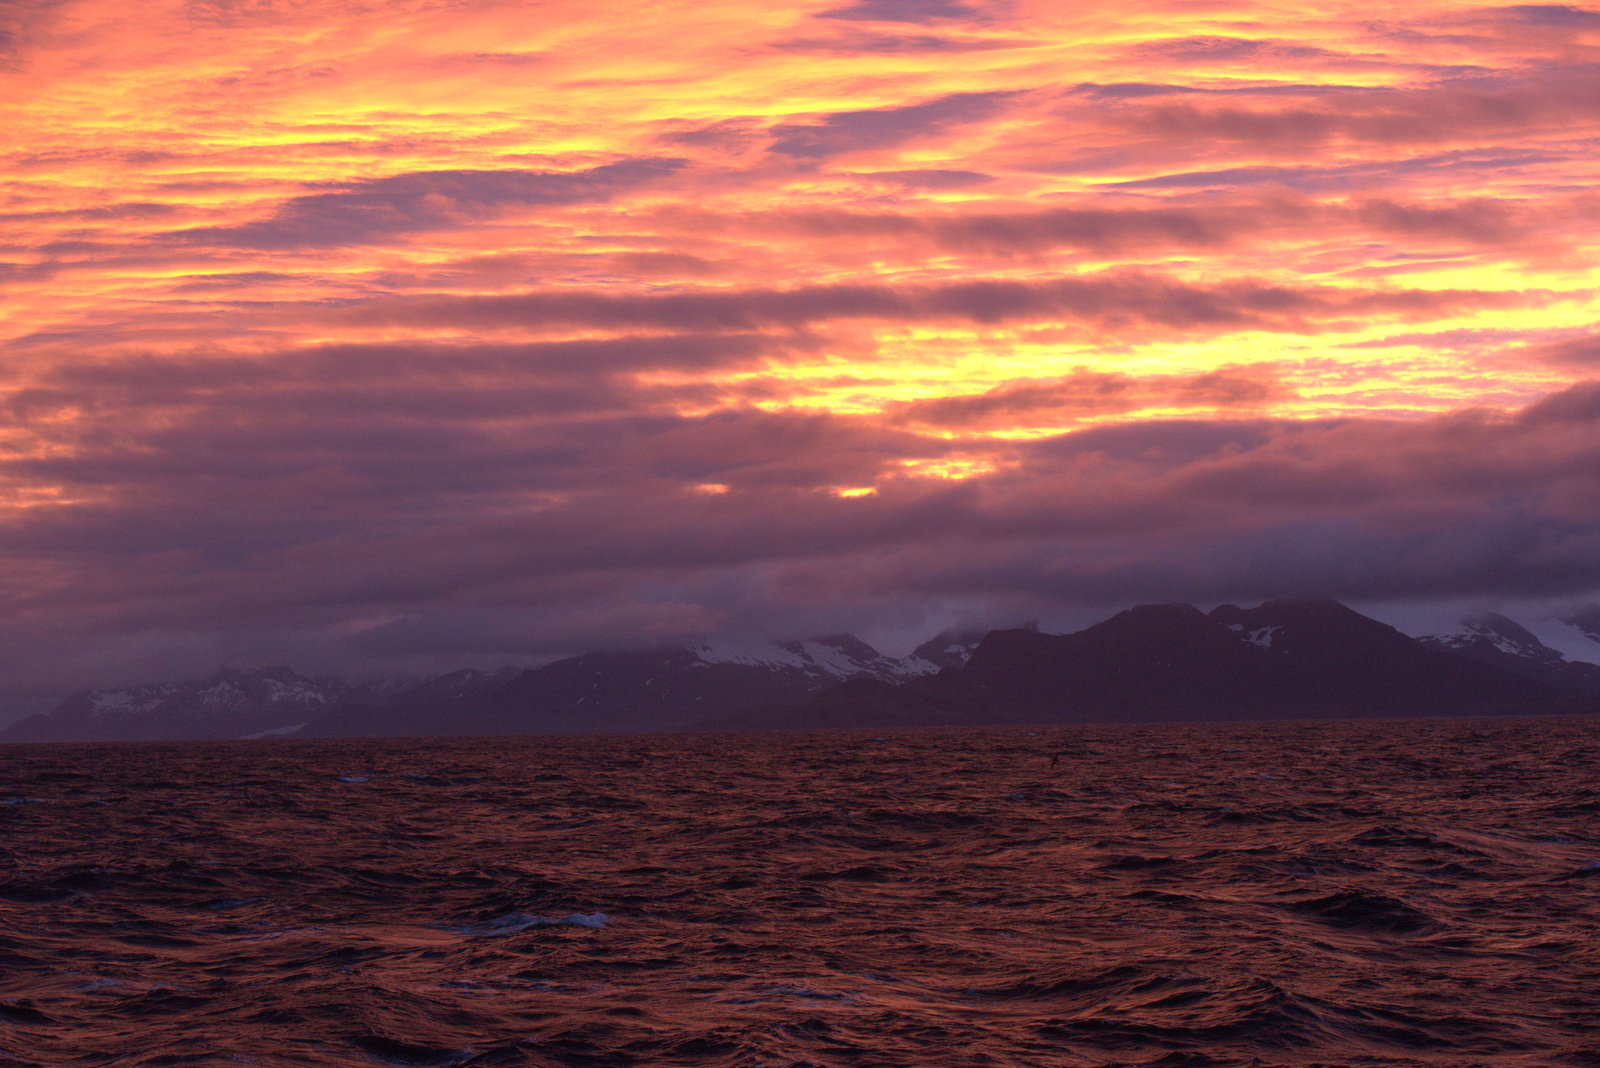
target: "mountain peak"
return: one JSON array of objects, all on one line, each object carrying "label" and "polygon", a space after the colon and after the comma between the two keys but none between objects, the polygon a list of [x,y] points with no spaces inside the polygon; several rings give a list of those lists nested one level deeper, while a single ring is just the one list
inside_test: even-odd
[{"label": "mountain peak", "polygon": [[928,664],[935,671],[964,666],[986,635],[987,630],[971,627],[947,629],[914,649],[907,660]]},{"label": "mountain peak", "polygon": [[1363,615],[1336,600],[1307,598],[1268,601],[1253,609],[1245,609],[1235,605],[1222,605],[1208,614],[1210,619],[1226,627],[1246,641],[1281,654],[1319,656],[1323,650],[1341,646],[1360,645],[1372,656],[1404,655],[1414,641],[1389,625]]},{"label": "mountain peak", "polygon": [[1188,636],[1220,629],[1207,615],[1189,603],[1165,603],[1136,606],[1123,611],[1081,633],[1116,639],[1182,641]]},{"label": "mountain peak", "polygon": [[1495,612],[1485,612],[1462,620],[1463,624],[1470,632],[1506,642],[1516,651],[1524,653],[1539,651],[1554,653],[1558,658],[1560,654],[1548,649],[1531,631],[1505,616]]},{"label": "mountain peak", "polygon": [[1485,612],[1461,620],[1464,630],[1457,633],[1424,636],[1418,640],[1429,647],[1501,668],[1527,678],[1588,693],[1600,693],[1600,666],[1577,660],[1568,660],[1562,652],[1548,646],[1533,632],[1505,616],[1494,612]]}]

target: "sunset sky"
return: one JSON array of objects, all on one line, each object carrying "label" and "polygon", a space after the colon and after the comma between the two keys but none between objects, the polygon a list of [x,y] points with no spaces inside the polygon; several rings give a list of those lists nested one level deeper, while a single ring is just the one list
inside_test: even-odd
[{"label": "sunset sky", "polygon": [[922,0],[519,2],[452,0],[0,0],[0,598],[0,722],[51,704],[69,690],[283,660],[304,671],[421,672],[743,632],[785,638],[851,629],[892,652],[951,623],[1080,625],[1133,602],[1324,595],[1395,612],[1436,604],[1564,604],[1596,599],[1600,558],[1600,8],[1540,5]]}]

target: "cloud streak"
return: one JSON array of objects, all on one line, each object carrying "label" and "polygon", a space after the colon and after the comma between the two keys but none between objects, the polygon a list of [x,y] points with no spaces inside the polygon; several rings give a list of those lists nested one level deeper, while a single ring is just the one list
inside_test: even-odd
[{"label": "cloud streak", "polygon": [[1524,303],[1526,296],[1483,291],[1362,289],[1339,287],[1293,287],[1243,280],[1212,286],[1192,285],[1164,277],[1116,272],[1104,277],[1072,277],[1033,282],[987,280],[900,288],[871,285],[816,286],[787,290],[701,291],[615,296],[584,291],[541,292],[488,297],[414,298],[403,303],[363,304],[334,314],[335,319],[359,324],[546,328],[566,326],[656,328],[683,330],[750,330],[768,327],[798,328],[831,321],[864,319],[915,322],[961,322],[989,325],[1019,321],[1068,320],[1107,328],[1138,324],[1180,331],[1222,331],[1248,329],[1309,330],[1317,320],[1356,316],[1428,318],[1450,310],[1489,308]]},{"label": "cloud streak", "polygon": [[955,128],[980,122],[998,113],[1012,94],[991,92],[953,94],[928,102],[896,107],[839,112],[826,116],[821,122],[806,124],[778,124],[770,129],[775,138],[770,150],[778,154],[805,160],[818,160],[839,155],[892,148],[917,139],[946,133]]},{"label": "cloud streak", "polygon": [[232,227],[193,230],[178,235],[196,243],[259,249],[344,247],[376,243],[411,232],[470,226],[517,209],[533,209],[607,200],[660,180],[676,171],[684,161],[669,159],[626,160],[573,173],[498,171],[442,171],[416,172],[343,184],[333,191],[296,196],[283,203],[265,220]]}]

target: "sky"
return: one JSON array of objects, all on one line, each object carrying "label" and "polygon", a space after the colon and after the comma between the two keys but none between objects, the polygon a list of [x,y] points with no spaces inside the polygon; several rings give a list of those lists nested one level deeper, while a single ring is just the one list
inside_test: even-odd
[{"label": "sky", "polygon": [[0,0],[0,720],[51,705],[69,690],[272,662],[355,675],[535,662],[592,648],[668,644],[728,633],[791,637],[851,630],[895,653],[951,623],[1081,625],[1132,603],[1328,596],[1396,614],[1439,605],[1559,606],[1596,599],[1600,578],[1600,8],[1560,5],[1361,4],[1010,0],[583,0]]}]

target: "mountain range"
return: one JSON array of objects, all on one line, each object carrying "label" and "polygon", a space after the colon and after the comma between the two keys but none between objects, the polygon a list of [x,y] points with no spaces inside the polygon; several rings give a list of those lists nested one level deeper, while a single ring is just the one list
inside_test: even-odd
[{"label": "mountain range", "polygon": [[[981,724],[1284,719],[1600,712],[1600,665],[1567,658],[1513,620],[1492,613],[1463,620],[1461,632],[1413,638],[1333,601],[1276,601],[1248,609],[1226,604],[1207,613],[1187,604],[1139,606],[1074,634],[1049,634],[1030,629],[940,633],[903,658],[888,657],[849,634],[799,641],[720,642],[631,652],[592,652],[527,670],[462,671],[420,680],[385,680],[354,685],[337,678],[310,679],[282,665],[251,671],[227,669],[203,679],[74,693],[50,714],[30,716],[0,732],[5,742],[529,734],[710,729],[803,729]],[[1600,607],[1575,614],[1568,622],[1600,651]]]}]

